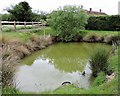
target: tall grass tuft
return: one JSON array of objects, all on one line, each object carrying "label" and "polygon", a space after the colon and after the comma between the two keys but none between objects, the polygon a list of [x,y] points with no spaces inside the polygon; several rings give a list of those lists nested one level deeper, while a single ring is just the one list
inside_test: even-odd
[{"label": "tall grass tuft", "polygon": [[108,63],[109,59],[109,55],[110,55],[108,51],[106,49],[102,48],[101,49],[97,49],[94,53],[94,54],[91,55],[90,60],[90,62],[89,60],[92,70],[94,78],[95,77],[97,77],[97,74],[102,71],[105,72],[107,72],[108,66],[109,61]]},{"label": "tall grass tuft", "polygon": [[[13,56],[10,51],[12,50],[8,47],[10,46],[6,47],[8,46],[4,46],[4,50],[3,48],[1,53],[3,54],[1,54],[0,65],[2,74],[1,75],[2,79],[1,77],[3,92],[3,94],[7,94],[14,93],[17,91],[14,87],[13,85],[14,81],[13,83],[13,77],[16,70],[16,67],[18,63],[19,58],[17,56]],[[9,93],[8,91],[9,89]],[[9,55],[6,55],[7,54]]]},{"label": "tall grass tuft", "polygon": [[13,56],[11,55],[13,54],[9,55],[11,54],[7,55],[5,54],[11,53],[8,51],[11,51],[10,48],[6,47],[9,49],[3,49],[2,52],[2,58],[1,56],[2,60],[2,83],[3,87],[6,86],[11,86],[12,84],[12,78],[14,74],[15,70],[15,68],[18,58]]},{"label": "tall grass tuft", "polygon": [[30,49],[27,49],[27,47],[23,45],[21,45],[15,48],[15,54],[21,58],[21,59],[27,55],[31,54],[32,53],[28,50]]}]

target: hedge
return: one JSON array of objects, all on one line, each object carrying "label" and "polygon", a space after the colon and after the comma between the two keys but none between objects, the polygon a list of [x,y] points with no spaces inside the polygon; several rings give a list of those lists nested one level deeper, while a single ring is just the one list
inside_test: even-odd
[{"label": "hedge", "polygon": [[111,31],[109,30],[114,31],[120,31],[120,15],[113,15],[109,16],[101,16],[97,17],[93,16],[89,17],[88,22],[87,26],[86,24],[86,29],[93,30],[106,30]]}]

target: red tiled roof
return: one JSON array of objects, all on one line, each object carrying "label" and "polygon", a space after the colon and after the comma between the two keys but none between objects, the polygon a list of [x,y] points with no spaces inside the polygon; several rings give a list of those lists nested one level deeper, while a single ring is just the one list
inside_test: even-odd
[{"label": "red tiled roof", "polygon": [[107,15],[107,14],[103,12],[91,11],[87,11],[88,14],[92,14],[99,15]]},{"label": "red tiled roof", "polygon": [[[106,13],[102,12],[98,11],[100,12],[96,11],[92,11],[92,8],[91,10],[87,11],[89,10],[85,10],[88,14],[95,15],[108,15]],[[100,10],[101,10],[101,9],[100,8]]]}]

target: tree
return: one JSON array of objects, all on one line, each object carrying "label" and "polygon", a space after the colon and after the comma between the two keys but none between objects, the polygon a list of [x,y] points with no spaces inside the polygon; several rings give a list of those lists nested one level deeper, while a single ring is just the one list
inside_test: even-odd
[{"label": "tree", "polygon": [[21,3],[17,4],[10,9],[10,8],[6,10],[12,15],[14,19],[14,20],[21,21],[31,21],[32,17],[32,12],[31,8],[27,2],[25,1],[23,2],[19,2]]},{"label": "tree", "polygon": [[80,29],[84,29],[87,22],[87,15],[85,11],[83,10],[81,6],[72,6],[68,5],[70,6],[64,6],[63,8],[59,7],[61,8],[58,8],[58,10],[54,11],[51,13],[48,21],[50,25],[51,27],[52,25],[52,28],[56,30],[56,35],[60,37],[59,38],[63,41],[71,41],[74,37],[78,35],[77,32],[78,34]]},{"label": "tree", "polygon": [[36,10],[33,11],[33,16],[32,21],[40,21],[42,19],[46,21],[46,20],[47,16],[46,18],[47,14],[47,13],[42,11]]},{"label": "tree", "polygon": [[2,21],[13,21],[13,19],[11,14],[2,14]]}]

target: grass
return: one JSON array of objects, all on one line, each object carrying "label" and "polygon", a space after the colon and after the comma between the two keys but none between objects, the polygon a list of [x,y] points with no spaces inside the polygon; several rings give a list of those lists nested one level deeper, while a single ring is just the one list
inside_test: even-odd
[{"label": "grass", "polygon": [[[19,39],[24,42],[25,41],[29,39],[31,34],[34,33],[40,35],[44,35],[44,32],[46,36],[47,35],[49,34],[54,36],[55,34],[55,30],[54,30],[50,27],[46,27],[45,29],[40,31],[41,30],[34,30],[31,32],[16,32],[12,31],[10,32],[4,32],[0,33],[0,38],[1,38],[3,34],[4,37],[4,35],[9,38],[12,39],[10,38],[15,38]],[[95,34],[98,36],[102,36],[113,35],[118,35],[118,31],[103,31],[89,30],[82,30],[83,32],[90,36],[90,35]]]},{"label": "grass", "polygon": [[17,88],[10,87],[6,87],[2,89],[2,95],[4,96],[6,94],[19,94],[19,91],[15,89]]},{"label": "grass", "polygon": [[105,31],[92,30],[85,30],[83,31],[88,33],[88,35],[91,34],[95,34],[93,33],[100,35],[101,36],[114,35],[118,35],[118,32],[120,32],[120,31]]},{"label": "grass", "polygon": [[18,39],[23,42],[24,42],[30,38],[31,33],[29,32],[2,32],[1,34],[0,32],[0,36],[3,37],[3,36],[8,38],[9,40],[15,38],[13,39]]},{"label": "grass", "polygon": [[4,46],[4,49],[2,51],[2,55],[1,53],[2,57],[2,90],[3,94],[7,93],[7,94],[11,93],[15,93],[16,91],[15,87],[14,89],[13,86],[13,79],[12,79],[16,70],[15,66],[17,66],[18,62],[18,57],[14,56],[15,57],[12,56],[10,48],[8,46]]},{"label": "grass", "polygon": [[117,88],[118,84],[117,86],[118,82],[117,84],[117,79],[114,79],[114,80],[108,83],[105,83],[99,86],[93,87],[89,89],[81,89],[73,85],[67,85],[56,89],[56,90],[48,92],[44,92],[41,94],[118,94],[118,86]]},{"label": "grass", "polygon": [[[4,25],[3,24],[2,29],[4,32],[9,32],[14,31],[14,26],[12,25]],[[23,25],[17,25],[16,28],[16,30],[27,29],[33,29],[32,25],[26,25],[26,27]],[[35,25],[34,27],[36,27]]]},{"label": "grass", "polygon": [[55,34],[55,30],[50,27],[46,27],[45,29],[40,31],[41,32],[37,32],[37,34],[42,35],[44,35],[44,31],[46,35],[50,35],[49,34],[54,36]]}]

